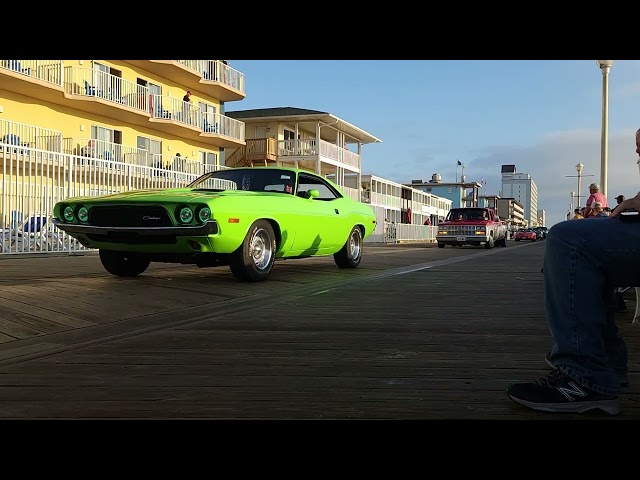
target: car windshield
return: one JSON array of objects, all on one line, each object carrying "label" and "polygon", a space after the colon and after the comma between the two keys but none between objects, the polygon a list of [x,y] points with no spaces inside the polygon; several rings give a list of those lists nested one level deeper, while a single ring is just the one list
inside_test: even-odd
[{"label": "car windshield", "polygon": [[453,208],[455,209],[451,209],[446,219],[447,221],[458,220],[484,220],[488,219],[486,210],[482,208],[471,208],[459,209]]},{"label": "car windshield", "polygon": [[283,169],[268,169],[256,167],[256,168],[231,169],[218,171],[205,174],[187,186],[190,188],[204,190],[241,190],[257,192],[274,192],[288,194],[293,194],[295,185],[296,175],[294,171]]}]

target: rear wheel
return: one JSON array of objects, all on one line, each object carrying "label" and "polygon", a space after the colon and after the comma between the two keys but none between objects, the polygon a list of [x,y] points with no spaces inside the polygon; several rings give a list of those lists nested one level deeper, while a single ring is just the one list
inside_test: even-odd
[{"label": "rear wheel", "polygon": [[362,256],[363,242],[362,233],[359,227],[354,226],[346,242],[339,252],[334,254],[334,261],[339,268],[356,268],[360,263]]},{"label": "rear wheel", "polygon": [[276,244],[275,235],[271,224],[265,220],[258,220],[252,224],[242,244],[231,256],[229,264],[231,271],[235,278],[241,281],[256,282],[266,280],[272,269],[275,260]]},{"label": "rear wheel", "polygon": [[99,256],[102,264],[107,271],[113,275],[124,277],[135,277],[143,273],[149,266],[151,262],[148,257],[141,254],[99,249]]}]

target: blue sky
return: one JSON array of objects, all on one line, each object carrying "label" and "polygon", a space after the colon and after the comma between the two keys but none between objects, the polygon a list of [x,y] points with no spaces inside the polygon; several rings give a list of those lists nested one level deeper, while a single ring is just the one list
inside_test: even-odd
[{"label": "blue sky", "polygon": [[[579,161],[585,165],[582,196],[588,194],[586,187],[593,181],[599,181],[602,92],[602,76],[595,60],[444,61],[286,60],[229,60],[231,65],[245,74],[246,99],[226,104],[226,111],[288,106],[329,112],[380,138],[383,143],[364,145],[363,150],[363,171],[406,184],[413,179],[430,179],[433,173],[440,173],[445,181],[455,181],[457,159],[464,163],[468,180],[487,179],[483,194],[498,194],[500,187],[500,165],[515,164],[518,172],[531,174],[539,188],[538,206],[546,210],[548,227],[564,219],[570,203],[570,192],[577,189],[577,180],[564,175],[576,175],[575,166]],[[613,65],[609,79],[609,150],[608,195],[612,201],[617,194],[634,195],[640,190],[640,181],[635,152],[635,132],[640,126],[640,61],[617,60]]]}]

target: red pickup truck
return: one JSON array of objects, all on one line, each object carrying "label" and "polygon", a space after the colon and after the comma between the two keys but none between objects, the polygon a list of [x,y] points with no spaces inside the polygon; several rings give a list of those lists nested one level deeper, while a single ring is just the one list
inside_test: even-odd
[{"label": "red pickup truck", "polygon": [[447,245],[457,246],[466,245],[485,246],[488,250],[495,246],[506,247],[506,240],[507,230],[506,226],[499,218],[493,209],[480,207],[469,207],[467,208],[454,208],[450,210],[444,222],[439,223],[436,238],[439,248],[443,248]]}]

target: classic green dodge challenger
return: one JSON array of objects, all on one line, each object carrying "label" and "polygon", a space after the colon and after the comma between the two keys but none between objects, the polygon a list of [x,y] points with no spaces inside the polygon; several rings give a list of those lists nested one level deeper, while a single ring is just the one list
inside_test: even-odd
[{"label": "classic green dodge challenger", "polygon": [[376,227],[376,218],[372,207],[344,196],[336,185],[326,178],[304,170],[275,167],[251,167],[228,169],[205,174],[184,188],[140,190],[94,197],[76,197],[57,203],[54,207],[54,224],[87,247],[97,249],[104,268],[113,275],[131,277],[141,275],[152,262],[194,264],[200,267],[227,265],[238,280],[255,282],[266,280],[277,258],[288,259],[332,255],[339,268],[356,268],[361,261],[363,242]]}]

